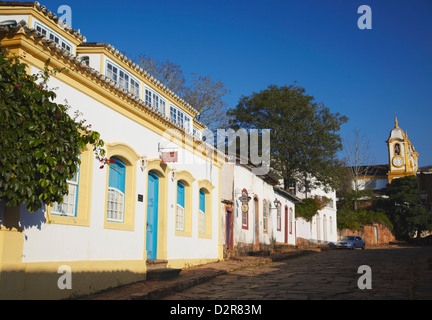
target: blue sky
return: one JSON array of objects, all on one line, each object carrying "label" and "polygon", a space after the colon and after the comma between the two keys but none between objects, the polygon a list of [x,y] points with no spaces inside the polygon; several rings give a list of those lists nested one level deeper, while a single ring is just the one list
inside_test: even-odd
[{"label": "blue sky", "polygon": [[[180,66],[186,76],[196,73],[221,80],[230,92],[225,99],[230,107],[235,107],[241,95],[247,95],[267,88],[269,84],[290,85],[295,81],[319,102],[324,103],[333,112],[339,112],[350,119],[340,132],[344,138],[355,128],[367,135],[376,164],[387,163],[388,157],[385,141],[394,125],[394,115],[398,117],[400,128],[405,129],[419,154],[419,166],[432,164],[432,51],[432,1],[428,0],[324,0],[232,0],[190,0],[126,1],[98,0],[73,2],[41,0],[41,4],[55,13],[60,5],[69,5],[72,10],[72,27],[80,30],[89,42],[107,42],[132,58],[142,53],[160,60],[167,59]],[[357,26],[358,15],[357,10],[360,5],[369,5],[372,10],[372,30],[360,30]]]}]

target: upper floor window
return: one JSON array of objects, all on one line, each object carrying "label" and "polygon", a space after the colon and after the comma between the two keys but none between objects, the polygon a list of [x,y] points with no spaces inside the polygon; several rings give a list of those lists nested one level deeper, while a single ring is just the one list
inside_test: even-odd
[{"label": "upper floor window", "polygon": [[121,87],[138,97],[140,97],[139,90],[139,83],[138,81],[134,79],[126,72],[114,64],[110,62],[107,62],[106,71],[106,76],[112,80],[116,83]]},{"label": "upper floor window", "polygon": [[193,128],[193,135],[195,138],[200,140],[201,138],[202,140],[202,135],[201,131],[200,131],[194,127]]},{"label": "upper floor window", "polygon": [[52,31],[48,28],[36,22],[35,23],[35,27],[36,31],[41,35],[43,35],[48,39],[54,41],[57,45],[66,50],[69,52],[72,52],[72,46],[65,40],[54,32]]},{"label": "upper floor window", "polygon": [[89,56],[82,56],[80,62],[86,63],[84,64],[87,66],[89,66],[90,62],[90,60]]},{"label": "upper floor window", "polygon": [[147,88],[145,88],[145,102],[155,109],[162,113],[164,116],[166,113],[166,103],[165,99],[164,99],[156,93]]},{"label": "upper floor window", "polygon": [[175,123],[186,130],[188,132],[192,131],[191,130],[191,120],[189,116],[178,108],[173,105],[170,104],[170,113],[169,118]]}]

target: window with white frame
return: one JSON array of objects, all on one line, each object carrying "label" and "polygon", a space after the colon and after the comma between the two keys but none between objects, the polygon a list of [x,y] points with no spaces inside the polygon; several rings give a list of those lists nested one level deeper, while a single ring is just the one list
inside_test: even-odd
[{"label": "window with white frame", "polygon": [[138,97],[140,97],[140,83],[136,80],[129,74],[113,63],[107,61],[106,68],[106,77],[112,80],[116,83],[121,87]]},{"label": "window with white frame", "polygon": [[206,232],[205,223],[205,206],[206,208],[205,200],[205,193],[202,189],[200,190],[199,191],[199,212],[198,225],[199,233],[203,234]]},{"label": "window with white frame", "polygon": [[194,127],[193,128],[193,135],[195,138],[200,140],[202,138],[202,134],[201,131],[200,131]]},{"label": "window with white frame", "polygon": [[185,116],[184,123],[184,128],[186,132],[191,132],[191,119],[187,116]]},{"label": "window with white frame", "polygon": [[108,191],[107,214],[107,220],[115,222],[123,222],[124,220],[125,191],[126,167],[122,161],[115,157],[111,157],[115,161],[109,167],[109,178]]},{"label": "window with white frame", "polygon": [[280,231],[281,229],[281,204],[282,203],[278,202],[277,207],[277,230]]},{"label": "window with white frame", "polygon": [[177,182],[177,200],[176,221],[176,230],[183,231],[184,231],[185,225],[185,187],[182,182]]},{"label": "window with white frame", "polygon": [[129,78],[128,74],[123,71],[124,70],[119,70],[119,83],[118,81],[119,86],[129,91]]},{"label": "window with white frame", "polygon": [[41,35],[43,35],[48,39],[49,39],[53,41],[62,48],[70,52],[72,51],[72,46],[65,40],[54,32],[48,28],[42,25],[37,22],[35,22],[35,27],[36,31]]},{"label": "window with white frame", "polygon": [[175,123],[181,127],[185,129],[185,131],[190,132],[191,132],[191,121],[192,123],[191,117],[189,117],[186,113],[182,111],[174,105],[170,104],[170,111],[169,118]]},{"label": "window with white frame", "polygon": [[76,173],[71,180],[67,180],[68,186],[68,194],[64,195],[62,203],[55,202],[52,206],[51,213],[52,214],[66,216],[72,216],[72,217],[76,216],[77,205],[78,199],[78,187],[79,171],[78,174]]},{"label": "window with white frame", "polygon": [[166,113],[166,100],[156,93],[148,88],[145,88],[145,102],[155,109],[162,113],[164,116]]},{"label": "window with white frame", "polygon": [[140,89],[139,82],[134,80],[132,77],[130,80],[130,92],[136,96],[136,97],[140,97]]},{"label": "window with white frame", "polygon": [[263,231],[266,232],[267,232],[268,213],[267,208],[268,210],[267,202],[265,199],[263,202]]}]

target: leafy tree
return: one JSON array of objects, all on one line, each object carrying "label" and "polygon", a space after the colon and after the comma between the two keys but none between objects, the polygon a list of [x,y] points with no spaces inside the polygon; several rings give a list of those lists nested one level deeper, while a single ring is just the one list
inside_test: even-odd
[{"label": "leafy tree", "polygon": [[395,236],[399,239],[408,240],[413,233],[417,233],[417,237],[420,237],[422,231],[426,231],[432,229],[432,216],[428,214],[426,208],[419,195],[416,176],[408,176],[395,179],[384,189],[384,194],[388,197],[380,199],[375,205],[374,208],[383,212],[389,217],[394,227]]},{"label": "leafy tree", "polygon": [[271,129],[271,166],[283,179],[285,190],[289,187],[290,182],[296,182],[298,188],[307,191],[317,186],[330,187],[334,188],[337,184],[340,171],[341,163],[337,158],[337,152],[342,149],[341,139],[338,133],[342,124],[346,122],[347,118],[337,113],[333,114],[329,109],[322,104],[314,101],[314,97],[307,94],[304,88],[295,85],[283,86],[270,85],[268,88],[257,93],[253,93],[249,96],[242,96],[236,108],[229,111],[230,123],[234,129]]},{"label": "leafy tree", "polygon": [[376,197],[371,189],[365,189],[363,190],[346,190],[339,193],[338,209],[337,214],[337,221],[338,229],[343,229],[345,228],[353,230],[361,230],[366,225],[375,223],[379,223],[387,227],[392,231],[393,226],[389,218],[383,212],[374,210],[376,209],[368,204],[376,202]]},{"label": "leafy tree", "polygon": [[316,195],[312,198],[303,199],[301,203],[296,203],[295,206],[296,213],[296,217],[301,217],[307,220],[307,221],[311,221],[314,215],[315,216],[318,212],[318,210],[322,210],[327,204],[329,201],[333,201],[330,198],[318,196],[316,196]]},{"label": "leafy tree", "polygon": [[64,195],[68,193],[67,179],[71,179],[77,170],[80,163],[80,154],[87,144],[93,144],[98,159],[104,163],[110,163],[105,157],[104,143],[101,139],[98,132],[90,130],[83,120],[79,121],[77,112],[73,120],[67,113],[68,106],[52,102],[56,97],[56,93],[48,89],[47,82],[51,75],[60,70],[49,70],[47,61],[44,72],[38,74],[30,75],[26,72],[27,65],[23,63],[15,56],[9,59],[7,50],[0,50],[0,117],[1,121],[0,132],[0,201],[4,202],[7,207],[12,207],[24,203],[31,212],[37,211],[43,204],[50,205],[54,202],[62,203]]}]

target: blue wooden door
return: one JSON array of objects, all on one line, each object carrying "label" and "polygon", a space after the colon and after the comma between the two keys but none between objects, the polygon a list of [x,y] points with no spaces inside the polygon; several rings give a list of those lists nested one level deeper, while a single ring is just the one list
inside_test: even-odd
[{"label": "blue wooden door", "polygon": [[147,259],[157,259],[157,246],[158,212],[158,200],[159,180],[158,176],[154,173],[150,172],[148,176],[148,186],[147,209],[147,234],[146,241]]}]

